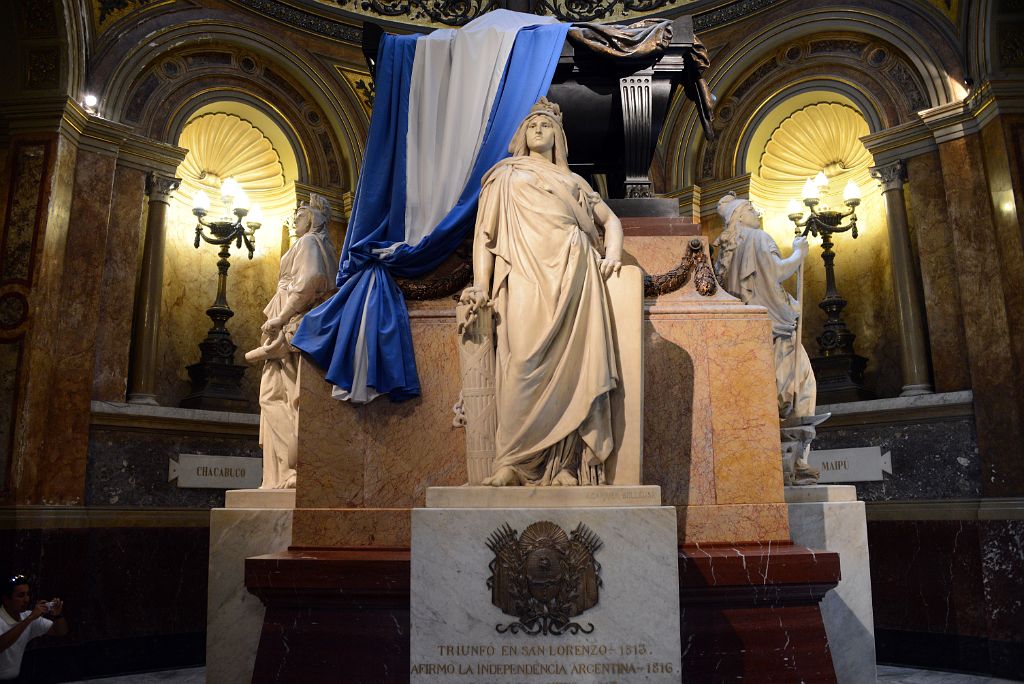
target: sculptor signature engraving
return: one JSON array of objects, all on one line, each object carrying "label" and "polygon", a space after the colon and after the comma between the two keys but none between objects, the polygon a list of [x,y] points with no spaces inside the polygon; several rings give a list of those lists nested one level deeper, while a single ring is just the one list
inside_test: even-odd
[{"label": "sculptor signature engraving", "polygon": [[593,556],[604,545],[597,536],[581,522],[569,536],[560,526],[548,521],[532,523],[521,535],[506,523],[492,533],[486,543],[495,556],[489,565],[491,574],[486,583],[492,594],[492,603],[506,614],[519,619],[515,622],[495,626],[499,633],[538,635],[588,634],[594,631],[593,624],[582,625],[569,620],[597,604],[601,584],[600,565]]}]

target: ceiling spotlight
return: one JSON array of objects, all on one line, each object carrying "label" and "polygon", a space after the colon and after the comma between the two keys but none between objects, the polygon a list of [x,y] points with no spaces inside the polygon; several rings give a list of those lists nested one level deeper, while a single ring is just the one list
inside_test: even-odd
[{"label": "ceiling spotlight", "polygon": [[90,94],[86,94],[83,98],[83,105],[86,111],[92,114],[96,114],[96,107],[98,103],[98,98],[94,95]]}]

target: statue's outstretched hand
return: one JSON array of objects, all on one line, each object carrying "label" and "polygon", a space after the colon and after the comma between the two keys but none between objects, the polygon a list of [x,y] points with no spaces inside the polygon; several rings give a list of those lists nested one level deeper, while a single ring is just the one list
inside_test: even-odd
[{"label": "statue's outstretched hand", "polygon": [[798,253],[801,255],[800,259],[805,258],[809,251],[809,247],[807,239],[805,236],[798,236],[794,238],[792,246],[794,253]]},{"label": "statue's outstretched hand", "polygon": [[599,263],[599,267],[603,277],[606,279],[610,277],[613,273],[618,274],[621,269],[622,263],[620,259],[610,258],[602,258]]}]

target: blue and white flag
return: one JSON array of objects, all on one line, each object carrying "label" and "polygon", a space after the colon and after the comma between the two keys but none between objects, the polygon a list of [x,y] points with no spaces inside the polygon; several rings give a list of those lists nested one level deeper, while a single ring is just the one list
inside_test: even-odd
[{"label": "blue and white flag", "polygon": [[411,278],[429,273],[448,257],[472,230],[482,175],[505,156],[513,134],[536,100],[548,91],[569,25],[554,19],[496,9],[457,30],[438,30],[427,36],[384,36],[379,47],[375,102],[364,160],[337,277],[340,290],[329,300],[306,315],[292,342],[324,370],[337,398],[365,402],[385,393],[395,402],[420,395],[407,308],[394,277]]}]

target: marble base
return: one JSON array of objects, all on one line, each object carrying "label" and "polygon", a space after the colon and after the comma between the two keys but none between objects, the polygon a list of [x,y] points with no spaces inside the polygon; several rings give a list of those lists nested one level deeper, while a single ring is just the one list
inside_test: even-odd
[{"label": "marble base", "polygon": [[291,510],[295,508],[295,489],[239,489],[237,490],[226,490],[225,495],[225,508],[232,509],[248,508],[261,509],[286,509]]},{"label": "marble base", "polygon": [[[818,602],[839,580],[839,558],[835,552],[812,551],[788,542],[763,544],[689,545],[678,550],[682,659],[687,682],[784,682],[831,683],[836,681]],[[410,662],[410,551],[401,549],[364,548],[341,550],[295,550],[246,559],[246,587],[264,601],[267,609],[253,681],[259,684],[289,681],[322,681],[325,673],[344,673],[344,682],[408,682]],[[570,676],[546,681],[577,681]],[[617,676],[603,681],[626,681]],[[522,511],[536,515],[537,508]]]},{"label": "marble base", "polygon": [[837,553],[811,550],[793,543],[706,545],[688,544],[679,550],[680,598],[682,622],[683,666],[687,682],[804,682],[808,684],[832,684],[836,682],[829,642],[824,628],[819,602],[840,580],[840,565]]},{"label": "marble base", "polygon": [[[209,582],[207,608],[207,652],[206,665],[207,681],[211,684],[242,683],[251,681],[265,610],[260,600],[245,589],[245,558],[285,550],[291,542],[294,493],[283,490],[235,490],[227,492],[228,509],[212,509],[210,523]],[[293,507],[286,506],[289,492]],[[258,508],[252,505],[261,501],[266,505]]]},{"label": "marble base", "polygon": [[[681,681],[675,512],[671,507],[487,509],[417,509],[413,511],[411,602],[411,682],[609,682],[677,682]],[[533,524],[541,522],[555,523],[568,535],[582,522],[602,543],[593,556],[600,565],[596,604],[570,619],[580,627],[560,634],[530,634],[515,630],[521,616],[508,614],[492,603],[491,579],[496,556],[486,543],[505,524],[521,535]]]},{"label": "marble base", "polygon": [[811,503],[846,502],[857,502],[856,487],[852,485],[807,485],[803,486],[788,486],[784,488],[785,497],[787,504]]},{"label": "marble base", "polygon": [[794,543],[810,547],[839,553],[842,579],[834,590],[828,592],[821,601],[821,612],[830,645],[838,684],[867,684],[876,680],[876,661],[870,573],[864,503],[855,500],[855,486],[816,486],[786,487],[785,493],[789,508],[790,529]]},{"label": "marble base", "polygon": [[605,486],[560,487],[491,487],[487,486],[429,487],[426,493],[426,508],[558,508],[660,506],[661,498],[660,487],[639,485],[609,485]]}]

